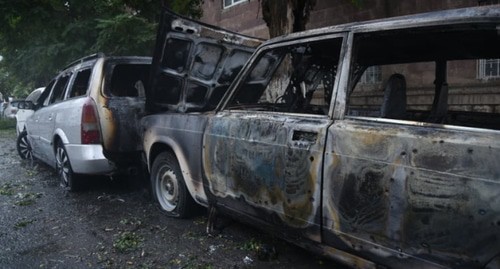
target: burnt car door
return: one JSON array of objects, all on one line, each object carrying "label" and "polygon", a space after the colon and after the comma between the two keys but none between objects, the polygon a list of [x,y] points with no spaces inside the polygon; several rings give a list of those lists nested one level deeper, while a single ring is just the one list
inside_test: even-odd
[{"label": "burnt car door", "polygon": [[340,74],[337,68],[342,61],[341,52],[345,38],[340,34],[307,40],[308,42],[290,42],[264,46],[249,64],[248,68],[220,111],[210,118],[204,136],[204,169],[207,180],[207,195],[221,207],[259,222],[266,227],[296,238],[300,235],[320,242],[321,212],[321,197],[323,153],[326,140],[326,131],[331,122],[329,115],[331,97]]},{"label": "burnt car door", "polygon": [[[498,88],[485,94],[478,89],[475,68],[479,59],[500,58],[498,28],[497,24],[450,25],[353,34],[353,69],[349,86],[337,95],[337,103],[346,105],[336,106],[334,124],[329,128],[325,156],[323,214],[325,221],[323,242],[393,268],[481,268],[500,252],[500,238],[498,217],[500,213],[500,172],[498,164],[500,157],[500,119],[498,111],[484,109],[479,98],[498,96]],[[381,84],[357,83],[365,67],[378,67]],[[424,94],[430,94],[432,98],[423,99]]]}]

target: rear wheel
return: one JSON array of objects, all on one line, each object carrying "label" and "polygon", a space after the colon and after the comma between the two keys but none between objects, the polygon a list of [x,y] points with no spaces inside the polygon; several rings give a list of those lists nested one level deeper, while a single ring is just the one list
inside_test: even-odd
[{"label": "rear wheel", "polygon": [[18,137],[17,136],[16,146],[18,153],[22,159],[31,159],[33,158],[31,146],[27,136],[27,133],[28,132],[24,131],[20,133]]},{"label": "rear wheel", "polygon": [[78,190],[78,175],[73,172],[70,161],[64,146],[62,142],[58,141],[56,145],[56,170],[60,178],[62,187],[67,189],[70,191],[74,191]]},{"label": "rear wheel", "polygon": [[156,157],[153,163],[151,175],[151,179],[153,194],[160,207],[165,214],[172,217],[183,218],[187,217],[193,213],[196,205],[187,189],[177,160],[175,156],[168,152],[163,152]]}]

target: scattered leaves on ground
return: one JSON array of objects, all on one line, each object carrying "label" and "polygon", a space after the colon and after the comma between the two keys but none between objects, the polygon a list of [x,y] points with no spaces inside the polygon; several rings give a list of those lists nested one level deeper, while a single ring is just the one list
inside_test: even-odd
[{"label": "scattered leaves on ground", "polygon": [[120,252],[124,253],[133,250],[137,249],[140,244],[140,243],[145,240],[140,236],[133,232],[132,232],[124,231],[126,232],[121,232],[118,234],[118,238],[114,241],[113,246],[114,248]]}]

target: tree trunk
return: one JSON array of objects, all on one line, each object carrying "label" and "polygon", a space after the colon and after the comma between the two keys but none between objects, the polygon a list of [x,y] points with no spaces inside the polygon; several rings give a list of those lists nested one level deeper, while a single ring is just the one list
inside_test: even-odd
[{"label": "tree trunk", "polygon": [[269,30],[270,38],[291,33],[305,30],[307,21],[308,21],[310,12],[313,8],[317,0],[260,0],[263,14],[263,18],[267,25]]}]

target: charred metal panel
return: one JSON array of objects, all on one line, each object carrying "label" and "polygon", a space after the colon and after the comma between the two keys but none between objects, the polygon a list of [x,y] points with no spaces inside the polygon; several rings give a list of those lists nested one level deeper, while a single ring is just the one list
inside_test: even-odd
[{"label": "charred metal panel", "polygon": [[[108,58],[98,66],[101,78],[98,79],[100,91],[96,91],[95,98],[100,99],[96,103],[99,116],[105,156],[115,162],[119,165],[123,163],[126,166],[131,163],[137,163],[140,156],[138,153],[142,148],[142,141],[139,126],[140,118],[144,115],[145,107],[145,92],[144,88],[147,87],[151,59],[146,57],[120,57],[118,58]],[[135,155],[136,159],[132,159],[130,155]]]},{"label": "charred metal panel", "polygon": [[325,239],[329,244],[348,246],[359,255],[390,266],[410,268],[432,267],[479,268],[500,252],[500,167],[498,163],[500,156],[500,132],[458,129],[410,125],[406,126],[380,122],[346,120],[337,122],[329,129],[325,157],[324,212],[326,234]]},{"label": "charred metal panel", "polygon": [[154,56],[151,88],[147,93],[148,97],[146,103],[148,111],[173,111],[182,112],[205,111],[213,110],[217,106],[233,80],[247,61],[254,50],[263,40],[242,35],[180,17],[164,8],[162,15]]},{"label": "charred metal panel", "polygon": [[[276,224],[282,224],[284,228],[306,228],[319,225],[319,208],[321,196],[321,170],[325,133],[329,120],[325,117],[304,116],[273,113],[232,112],[222,112],[211,118],[204,137],[204,170],[208,181],[210,193],[219,199],[230,198],[220,201],[230,208],[239,208],[241,203],[249,205],[245,213],[257,218],[268,219]],[[279,219],[274,218],[269,215],[277,215]],[[320,240],[317,236],[313,240]]]},{"label": "charred metal panel", "polygon": [[177,158],[184,177],[186,185],[192,197],[200,203],[206,204],[207,200],[202,182],[202,144],[203,134],[206,124],[208,115],[196,113],[163,113],[159,114],[147,116],[142,119],[141,125],[143,129],[143,135],[144,149],[150,166],[157,154],[166,150],[171,150]]}]

